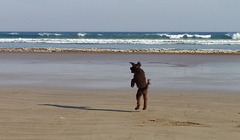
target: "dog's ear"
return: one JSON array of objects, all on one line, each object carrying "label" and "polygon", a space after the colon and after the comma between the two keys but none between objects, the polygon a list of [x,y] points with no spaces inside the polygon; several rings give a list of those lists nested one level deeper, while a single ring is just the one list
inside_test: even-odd
[{"label": "dog's ear", "polygon": [[130,63],[133,67],[135,64],[136,63],[130,62]]},{"label": "dog's ear", "polygon": [[141,63],[139,61],[137,64],[138,67],[141,67]]}]

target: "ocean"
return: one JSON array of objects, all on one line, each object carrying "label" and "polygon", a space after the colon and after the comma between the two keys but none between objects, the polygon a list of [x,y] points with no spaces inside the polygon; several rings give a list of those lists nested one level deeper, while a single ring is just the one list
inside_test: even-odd
[{"label": "ocean", "polygon": [[[18,86],[43,87],[60,87],[78,89],[131,89],[130,82],[132,75],[130,72],[130,62],[142,62],[142,68],[145,70],[147,78],[151,79],[151,90],[167,91],[171,90],[186,91],[206,91],[227,92],[225,93],[235,92],[239,93],[240,89],[240,63],[239,59],[240,55],[198,55],[158,54],[124,53],[120,54],[116,53],[94,53],[90,55],[87,53],[27,53],[1,53],[0,58],[0,79],[1,77],[0,86],[14,87]],[[195,49],[222,50],[240,50],[240,33],[234,32],[175,32],[103,32],[0,32],[0,48],[54,48],[61,49],[86,49],[90,48],[109,49],[176,49],[190,50]]]},{"label": "ocean", "polygon": [[240,32],[0,32],[0,48],[47,48],[70,49],[87,49],[91,48],[108,49],[172,49],[177,49],[190,50],[194,49],[225,50],[240,50]]}]

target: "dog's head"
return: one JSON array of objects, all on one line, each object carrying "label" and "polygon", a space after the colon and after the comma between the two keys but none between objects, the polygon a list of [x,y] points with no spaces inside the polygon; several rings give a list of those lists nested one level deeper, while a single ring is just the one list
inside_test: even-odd
[{"label": "dog's head", "polygon": [[132,62],[129,63],[132,64],[132,67],[130,67],[131,73],[137,73],[135,72],[139,71],[140,67],[141,67],[141,63],[139,62],[136,64]]}]

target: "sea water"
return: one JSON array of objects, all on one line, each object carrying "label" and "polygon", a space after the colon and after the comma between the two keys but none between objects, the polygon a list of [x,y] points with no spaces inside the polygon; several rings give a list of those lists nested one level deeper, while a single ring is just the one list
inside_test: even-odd
[{"label": "sea water", "polygon": [[[200,90],[209,91],[209,90],[225,92],[240,92],[240,66],[239,55],[228,55],[224,56],[218,55],[160,55],[154,54],[150,55],[144,54],[54,54],[14,54],[4,53],[0,55],[0,86],[20,86],[61,87],[83,89],[131,89],[130,82],[132,75],[129,68],[130,66],[129,61],[135,62],[142,61],[142,68],[145,70],[147,78],[151,79],[151,89],[160,90]],[[0,48],[57,48],[61,49],[80,48],[96,48],[127,49],[150,49],[154,48],[161,49],[184,49],[188,50],[195,49],[205,49],[236,50],[240,50],[240,34],[236,32],[181,32],[182,33],[153,32],[87,32],[0,32]]]},{"label": "sea water", "polygon": [[71,49],[75,48],[80,49],[96,48],[105,49],[182,49],[186,50],[197,49],[236,50],[240,50],[240,33],[236,32],[0,32],[0,48],[46,48]]}]

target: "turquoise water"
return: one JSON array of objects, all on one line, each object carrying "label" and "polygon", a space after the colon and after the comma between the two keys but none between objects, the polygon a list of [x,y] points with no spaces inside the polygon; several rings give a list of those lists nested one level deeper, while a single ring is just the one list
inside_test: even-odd
[{"label": "turquoise water", "polygon": [[236,32],[0,32],[0,48],[65,48],[63,49],[72,48],[99,48],[122,49],[211,49],[234,50],[240,50],[240,33]]}]

